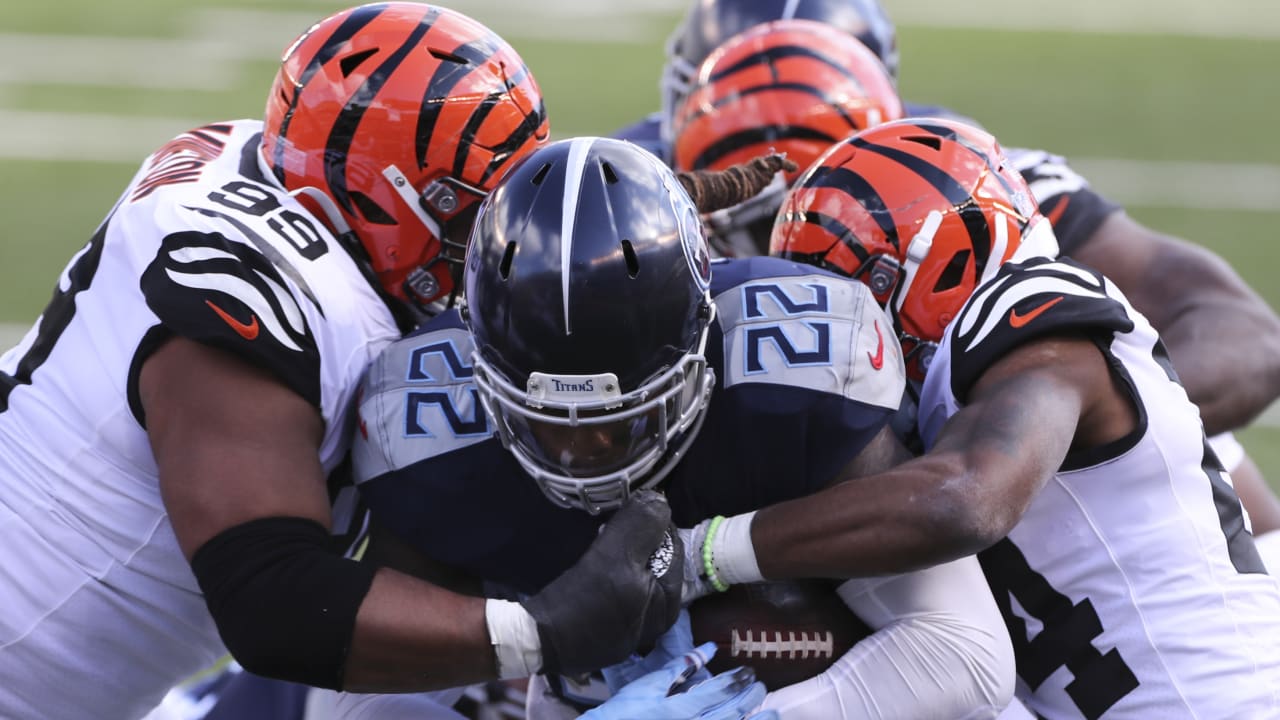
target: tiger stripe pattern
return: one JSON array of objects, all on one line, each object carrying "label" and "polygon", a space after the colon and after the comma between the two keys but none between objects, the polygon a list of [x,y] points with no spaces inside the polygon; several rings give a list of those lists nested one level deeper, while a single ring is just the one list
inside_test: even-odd
[{"label": "tiger stripe pattern", "polygon": [[808,20],[779,20],[761,25],[733,38],[710,55],[699,70],[690,93],[676,114],[673,160],[679,170],[721,169],[773,151],[785,153],[800,167],[786,176],[789,182],[832,144],[859,130],[902,117],[903,110],[890,75],[875,54],[853,36],[828,25]]}]

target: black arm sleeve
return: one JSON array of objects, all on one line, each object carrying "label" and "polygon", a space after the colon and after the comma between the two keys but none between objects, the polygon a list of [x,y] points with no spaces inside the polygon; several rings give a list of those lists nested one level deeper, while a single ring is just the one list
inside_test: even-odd
[{"label": "black arm sleeve", "polygon": [[255,674],[331,689],[341,689],[344,666],[354,629],[357,612],[373,581],[374,566],[345,558],[334,548],[329,533],[319,523],[305,518],[277,517],[254,520],[225,530],[200,547],[190,563],[226,647],[241,665]]}]

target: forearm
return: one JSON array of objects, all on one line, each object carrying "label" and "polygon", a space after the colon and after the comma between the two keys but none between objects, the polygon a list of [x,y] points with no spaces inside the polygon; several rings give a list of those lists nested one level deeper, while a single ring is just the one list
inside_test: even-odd
[{"label": "forearm", "polygon": [[752,525],[751,537],[761,575],[769,579],[813,577],[856,577],[901,573],[953,560],[977,552],[1005,535],[1018,516],[1002,511],[1006,506],[972,471],[959,453],[930,454],[882,474],[845,481],[818,494],[759,510]]},{"label": "forearm", "polygon": [[[1101,354],[1086,340],[1045,340],[1024,347],[991,367],[970,392],[970,402],[944,422],[927,454],[879,474],[849,479],[819,492],[762,509],[753,517],[750,538],[760,574],[767,579],[818,577],[842,578],[907,572],[976,553],[1007,535],[1060,464],[1075,436],[1083,401],[1078,387],[1097,384],[1098,374],[1107,377]],[[711,548],[717,568],[720,548]]]},{"label": "forearm", "polygon": [[[396,571],[345,558],[333,553],[327,531],[313,520],[298,518],[266,518],[230,528],[208,541],[194,554],[191,565],[226,647],[246,669],[257,674],[325,688],[383,692],[448,688],[499,675],[488,629],[485,599],[456,594]],[[533,655],[532,663],[536,668],[540,646],[535,623],[516,605],[513,616],[526,619],[526,634],[508,633],[504,638],[523,642]]]},{"label": "forearm", "polygon": [[495,678],[497,670],[486,624],[485,599],[456,594],[399,572],[384,568],[379,570],[359,610],[344,673],[344,690],[356,692],[398,692],[449,688]]},{"label": "forearm", "polygon": [[993,718],[1011,701],[1014,684],[1014,658],[1010,639],[975,559],[967,558],[923,571],[877,581],[850,581],[839,591],[851,608],[877,631],[856,645],[819,676],[768,694],[764,707],[778,710],[783,720],[825,720],[914,717]]}]

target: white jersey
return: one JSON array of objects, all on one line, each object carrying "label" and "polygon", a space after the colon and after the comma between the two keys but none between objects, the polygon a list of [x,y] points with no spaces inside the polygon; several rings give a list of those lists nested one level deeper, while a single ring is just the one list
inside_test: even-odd
[{"label": "white jersey", "polygon": [[950,326],[927,374],[921,397],[920,430],[928,448],[984,370],[1018,344],[1047,335],[1067,333],[1091,336],[1106,357],[1116,382],[1132,396],[1140,418],[1137,431],[1107,446],[1070,453],[1007,538],[978,556],[1012,635],[1017,656],[1020,698],[1045,718],[1160,718],[1280,718],[1280,590],[1261,564],[1229,478],[1205,441],[1198,413],[1179,384],[1155,331],[1100,274],[1073,263],[1039,259],[1004,268],[996,278],[979,288]]},{"label": "white jersey", "polygon": [[320,459],[327,472],[344,458],[351,434],[352,397],[365,365],[400,332],[391,311],[351,257],[318,220],[263,172],[258,150],[262,122],[243,120],[200,127],[176,138],[149,157],[97,232],[67,266],[43,315],[20,344],[0,357],[0,555],[0,717],[139,718],[175,683],[225,653],[188,564],[180,552],[159,493],[157,472],[137,391],[141,364],[167,337],[184,336],[231,352],[270,371],[319,410],[326,424]]}]

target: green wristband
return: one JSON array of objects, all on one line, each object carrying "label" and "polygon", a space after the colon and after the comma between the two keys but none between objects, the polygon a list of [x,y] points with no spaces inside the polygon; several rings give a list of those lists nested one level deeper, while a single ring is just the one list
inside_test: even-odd
[{"label": "green wristband", "polygon": [[705,574],[708,581],[715,590],[723,592],[731,587],[720,579],[716,571],[713,559],[712,542],[714,536],[719,527],[725,520],[724,516],[717,515],[710,522],[704,540],[701,552]]}]

